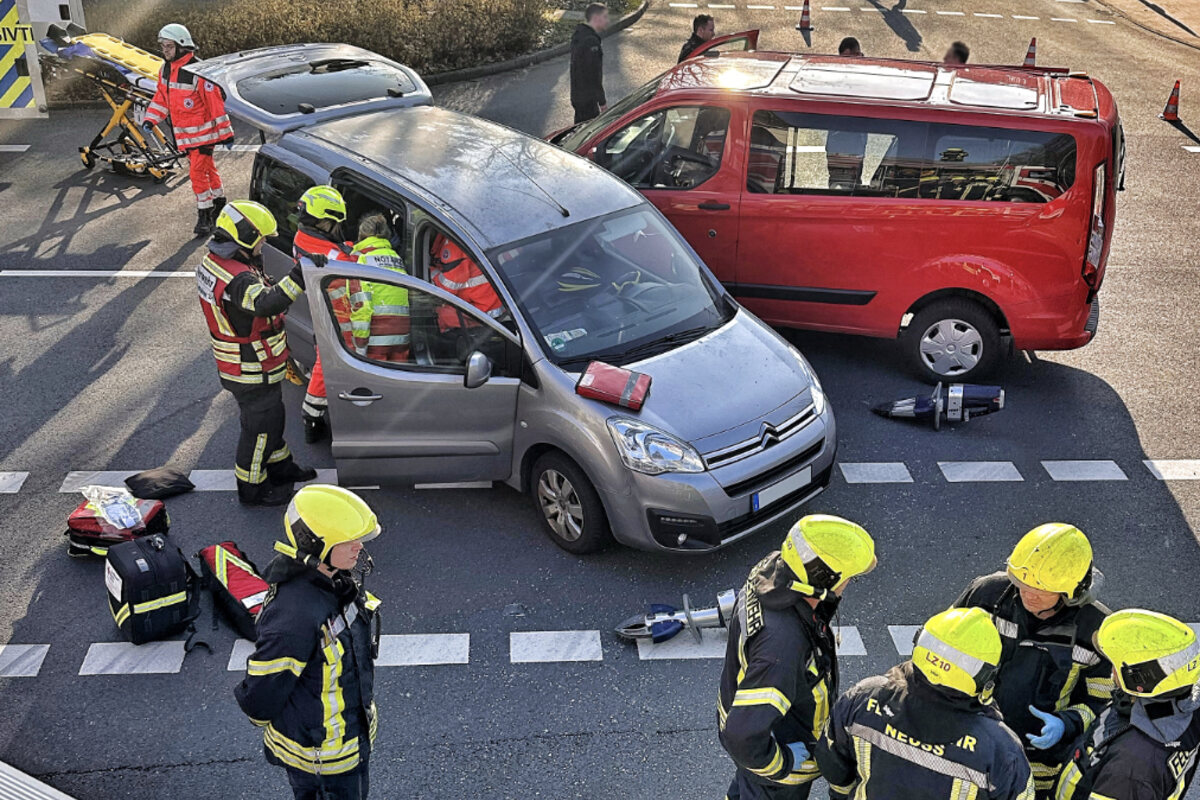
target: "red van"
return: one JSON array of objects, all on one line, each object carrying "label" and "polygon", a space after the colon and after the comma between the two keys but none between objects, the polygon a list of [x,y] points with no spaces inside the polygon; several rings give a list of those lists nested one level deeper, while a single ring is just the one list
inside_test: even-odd
[{"label": "red van", "polygon": [[640,189],[669,219],[744,306],[774,325],[902,339],[913,365],[929,380],[972,380],[998,361],[1004,335],[1021,350],[1073,349],[1087,344],[1096,332],[1102,283],[1123,167],[1124,141],[1115,101],[1105,86],[1084,74],[1053,70],[728,50],[724,39],[752,49],[756,31],[723,37],[722,48],[683,62],[618,102],[600,117],[551,136],[558,145],[587,156]]}]

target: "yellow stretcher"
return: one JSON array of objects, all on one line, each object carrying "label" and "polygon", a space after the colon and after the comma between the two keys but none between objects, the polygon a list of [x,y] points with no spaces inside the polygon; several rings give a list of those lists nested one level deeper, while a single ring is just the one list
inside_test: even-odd
[{"label": "yellow stretcher", "polygon": [[173,174],[183,156],[159,126],[153,127],[149,136],[140,127],[141,119],[154,96],[163,60],[152,54],[107,34],[88,33],[74,24],[65,29],[51,24],[41,44],[62,65],[94,82],[112,110],[109,120],[87,146],[79,148],[82,163],[89,171],[100,161],[109,163],[115,172],[132,175],[148,175],[160,183]]}]

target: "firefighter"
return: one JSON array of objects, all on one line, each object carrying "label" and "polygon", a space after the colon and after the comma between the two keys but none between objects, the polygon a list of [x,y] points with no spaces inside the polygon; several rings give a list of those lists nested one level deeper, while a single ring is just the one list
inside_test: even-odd
[{"label": "firefighter", "polygon": [[[311,257],[319,263],[340,260],[356,262],[349,243],[341,241],[341,226],[345,222],[347,213],[345,201],[338,190],[328,185],[316,185],[305,191],[298,202],[299,223],[293,242],[293,255],[297,262],[303,257]],[[328,403],[320,354],[318,350],[302,407],[306,443],[318,443],[328,435]],[[348,345],[353,346],[351,308],[363,301],[358,281],[333,281],[327,291],[341,334]]]},{"label": "firefighter", "polygon": [[235,467],[238,497],[243,504],[275,506],[289,502],[294,483],[315,479],[316,470],[297,466],[284,439],[285,413],[281,385],[286,373],[289,354],[284,326],[284,312],[304,290],[303,278],[298,266],[274,286],[261,270],[261,248],[266,237],[275,234],[276,222],[266,207],[252,201],[234,201],[222,209],[206,254],[196,272],[200,304],[205,317],[222,386],[234,396],[239,406],[241,428]]},{"label": "firefighter", "polygon": [[1092,638],[1110,611],[1094,599],[1102,576],[1093,566],[1092,547],[1083,532],[1069,523],[1049,523],[1034,528],[1019,541],[1008,560],[1007,570],[975,579],[956,602],[957,607],[979,607],[992,614],[1005,646],[996,683],[995,701],[1007,724],[1020,736],[1032,766],[1038,800],[1051,799],[1056,780],[1070,752],[1072,742],[1095,720],[1097,714],[1111,701],[1114,688],[1110,665],[1095,649]]},{"label": "firefighter", "polygon": [[838,677],[835,639],[829,624],[850,579],[870,572],[876,565],[874,541],[863,528],[848,520],[828,515],[808,515],[793,525],[780,549],[768,555],[754,567],[739,595],[729,630],[729,638],[719,690],[718,722],[720,742],[738,767],[726,800],[804,800],[820,772],[809,754],[827,719],[831,698],[836,697]]},{"label": "firefighter", "polygon": [[[361,306],[352,311],[351,318],[356,350],[372,360],[396,362],[408,361],[410,338],[410,325],[408,291],[402,287],[385,283],[367,282],[362,285],[364,301]],[[362,216],[358,228],[359,241],[355,244],[353,252],[358,258],[359,263],[390,269],[402,275],[407,275],[402,259],[393,247],[390,238],[392,232],[385,216],[377,212]]]},{"label": "firefighter", "polygon": [[1196,771],[1200,737],[1200,647],[1193,629],[1168,615],[1139,609],[1117,611],[1103,621],[1096,638],[1097,648],[1114,664],[1114,678],[1123,694],[1103,712],[1075,748],[1073,759],[1062,772],[1055,797],[1059,800],[1177,800],[1185,796]]},{"label": "firefighter", "polygon": [[264,728],[264,753],[269,764],[284,767],[296,800],[364,800],[368,794],[369,757],[376,734],[377,714],[373,696],[374,663],[379,644],[379,600],[364,589],[354,571],[365,543],[381,533],[375,514],[359,496],[341,487],[320,484],[302,487],[289,504],[284,521],[287,541],[274,544],[278,554],[262,574],[270,587],[258,616],[255,650],[246,663],[246,677],[234,692],[239,706],[254,724]]},{"label": "firefighter", "polygon": [[830,785],[830,799],[854,797],[858,800],[887,800],[898,797],[934,800],[1033,800],[1033,779],[1020,742],[990,701],[991,681],[1002,654],[1001,638],[989,615],[981,609],[950,609],[931,618],[916,637],[912,658],[882,675],[863,680],[837,701],[815,750],[817,763]]},{"label": "firefighter", "polygon": [[177,148],[188,155],[190,179],[197,203],[198,217],[194,232],[198,237],[212,233],[217,216],[226,201],[221,180],[213,160],[214,146],[233,140],[234,133],[231,122],[225,110],[222,90],[211,82],[198,77],[187,66],[196,63],[195,44],[188,28],[174,22],[165,26],[159,31],[158,40],[164,59],[155,95],[146,112],[143,127],[148,132],[169,116]]}]

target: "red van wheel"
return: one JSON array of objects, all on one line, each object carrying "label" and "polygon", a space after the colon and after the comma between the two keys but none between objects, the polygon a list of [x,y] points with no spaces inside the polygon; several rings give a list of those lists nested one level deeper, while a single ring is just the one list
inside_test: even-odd
[{"label": "red van wheel", "polygon": [[907,356],[921,377],[932,384],[939,381],[970,382],[990,371],[999,357],[1000,349],[999,327],[990,313],[975,302],[963,299],[947,299],[933,303],[916,314],[903,334],[902,341]]}]

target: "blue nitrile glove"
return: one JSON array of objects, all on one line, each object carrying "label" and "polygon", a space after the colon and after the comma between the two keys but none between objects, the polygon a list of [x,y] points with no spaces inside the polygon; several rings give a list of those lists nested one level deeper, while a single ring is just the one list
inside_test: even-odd
[{"label": "blue nitrile glove", "polygon": [[800,769],[802,763],[810,759],[810,752],[804,743],[800,742],[796,742],[787,745],[793,757],[793,765],[792,770],[796,771]]},{"label": "blue nitrile glove", "polygon": [[1060,741],[1065,731],[1065,723],[1057,714],[1043,712],[1031,705],[1029,711],[1044,722],[1040,735],[1026,734],[1032,746],[1038,749],[1044,750],[1052,747]]},{"label": "blue nitrile glove", "polygon": [[150,133],[154,127],[154,123],[148,121],[144,121],[141,126],[142,130],[147,133]]}]

